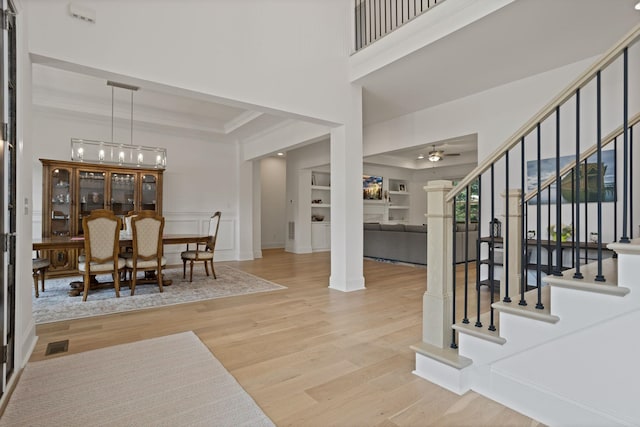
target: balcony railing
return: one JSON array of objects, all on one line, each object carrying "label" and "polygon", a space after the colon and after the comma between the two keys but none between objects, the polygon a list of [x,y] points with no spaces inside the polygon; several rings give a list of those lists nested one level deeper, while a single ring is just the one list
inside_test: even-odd
[{"label": "balcony railing", "polygon": [[355,49],[357,51],[365,47],[413,19],[436,5],[446,0],[355,0]]}]

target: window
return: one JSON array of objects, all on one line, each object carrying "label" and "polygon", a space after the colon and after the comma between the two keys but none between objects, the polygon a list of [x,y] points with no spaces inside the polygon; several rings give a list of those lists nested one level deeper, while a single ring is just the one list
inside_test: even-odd
[{"label": "window", "polygon": [[[478,222],[479,188],[479,184],[476,178],[468,187],[470,191],[469,200],[469,222]],[[465,215],[466,211],[467,189],[463,189],[455,198],[454,213],[456,222],[466,222],[466,217]],[[458,183],[458,181],[453,181],[455,187]]]}]

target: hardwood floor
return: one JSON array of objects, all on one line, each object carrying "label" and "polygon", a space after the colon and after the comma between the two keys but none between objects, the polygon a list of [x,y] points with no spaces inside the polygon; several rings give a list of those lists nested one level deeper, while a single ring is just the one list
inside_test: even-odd
[{"label": "hardwood floor", "polygon": [[408,347],[421,339],[422,297],[425,289],[426,272],[424,268],[365,261],[366,290],[347,293],[328,289],[330,253],[296,255],[277,250],[264,250],[262,260],[224,263],[288,287],[280,291],[214,300],[37,326],[38,343],[30,361],[59,356],[43,356],[47,343],[69,338],[69,354],[185,331],[193,330],[271,419],[279,426],[538,426],[537,422],[473,392],[458,396],[412,374],[415,354]]}]

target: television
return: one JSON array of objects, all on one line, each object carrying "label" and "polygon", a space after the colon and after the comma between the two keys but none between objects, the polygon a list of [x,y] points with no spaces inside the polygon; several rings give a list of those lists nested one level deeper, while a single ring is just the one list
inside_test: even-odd
[{"label": "television", "polygon": [[375,176],[363,175],[363,200],[382,200],[383,194],[383,178],[379,176]]}]

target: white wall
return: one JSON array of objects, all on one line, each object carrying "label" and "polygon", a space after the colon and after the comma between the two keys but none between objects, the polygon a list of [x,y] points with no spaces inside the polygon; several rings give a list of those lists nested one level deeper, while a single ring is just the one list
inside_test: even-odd
[{"label": "white wall", "polygon": [[284,248],[286,237],[285,233],[286,229],[286,159],[270,157],[260,160],[261,171],[260,175],[261,189],[261,236],[262,248]]},{"label": "white wall", "polygon": [[71,68],[88,67],[95,72],[107,72],[182,89],[289,113],[293,116],[306,116],[343,124],[350,94],[348,90],[347,62],[350,43],[351,3],[346,1],[282,0],[220,0],[214,1],[184,0],[179,3],[160,1],[150,3],[142,0],[76,1],[79,5],[96,11],[96,24],[70,17],[67,0],[27,0],[30,21],[29,48],[37,62],[46,58],[71,64]]},{"label": "white wall", "polygon": [[[177,137],[148,129],[139,131],[134,128],[134,144],[166,147],[168,152],[168,164],[164,174],[163,189],[163,214],[166,219],[166,233],[198,233],[207,231],[208,219],[216,210],[223,211],[216,249],[217,260],[237,259],[237,212],[238,196],[237,181],[227,177],[237,175],[238,165],[235,144],[219,144],[187,137]],[[75,137],[93,139],[110,138],[111,127],[110,118],[94,119],[82,115],[47,109],[36,108],[33,114],[31,147],[34,155],[30,162],[33,184],[33,236],[41,236],[42,198],[42,166],[38,158],[70,160],[70,138]],[[170,264],[180,264],[179,247],[167,247]]]}]

